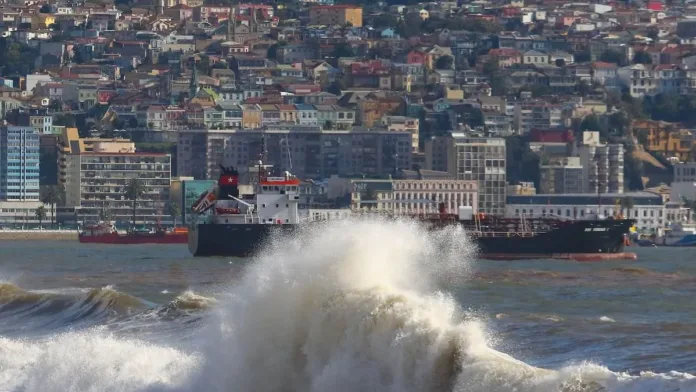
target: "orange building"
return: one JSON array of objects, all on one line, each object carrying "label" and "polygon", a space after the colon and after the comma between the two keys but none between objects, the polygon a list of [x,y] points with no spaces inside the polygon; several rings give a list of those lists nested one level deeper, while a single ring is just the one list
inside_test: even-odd
[{"label": "orange building", "polygon": [[319,5],[310,7],[310,25],[326,25],[330,26],[335,25],[345,25],[349,23],[355,27],[362,27],[363,23],[362,7],[351,5]]},{"label": "orange building", "polygon": [[684,128],[682,124],[659,121],[647,120],[641,120],[632,122],[633,134],[637,135],[643,134],[647,136],[647,150],[664,155],[666,158],[677,157],[681,162],[685,162],[690,159],[692,148],[694,145],[694,135],[688,130]]},{"label": "orange building", "polygon": [[371,99],[366,97],[367,98],[358,102],[358,116],[362,126],[371,127],[378,125],[384,115],[398,115],[402,114],[404,107],[404,102],[402,99],[394,97],[382,98],[375,98]]}]

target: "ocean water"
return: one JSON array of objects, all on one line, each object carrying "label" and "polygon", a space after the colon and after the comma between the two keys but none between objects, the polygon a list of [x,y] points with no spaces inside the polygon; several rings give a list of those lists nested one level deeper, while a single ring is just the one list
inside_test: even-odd
[{"label": "ocean water", "polygon": [[192,258],[182,245],[109,246],[47,241],[0,241],[0,391],[463,391],[696,391],[696,258],[696,249],[634,248],[640,254],[637,262],[578,263],[567,261],[484,261],[476,259],[475,248],[459,228],[430,233],[409,222],[352,221],[317,225],[293,236],[275,238],[257,259]]}]

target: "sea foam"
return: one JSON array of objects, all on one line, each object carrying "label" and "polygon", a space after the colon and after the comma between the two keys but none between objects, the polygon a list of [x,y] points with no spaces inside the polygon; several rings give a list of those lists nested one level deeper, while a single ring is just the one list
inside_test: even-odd
[{"label": "sea foam", "polygon": [[562,391],[566,392],[696,390],[696,381],[691,375],[680,373],[626,375],[586,361],[555,370],[538,369],[493,349],[485,323],[466,311],[447,292],[466,283],[475,248],[458,228],[427,232],[415,223],[371,220],[327,223],[306,228],[292,236],[275,237],[260,256],[248,266],[243,278],[214,303],[192,349],[175,349],[153,345],[141,341],[115,338],[97,331],[64,334],[45,341],[29,342],[0,339],[0,390],[6,386],[9,391],[249,391],[465,391]]}]

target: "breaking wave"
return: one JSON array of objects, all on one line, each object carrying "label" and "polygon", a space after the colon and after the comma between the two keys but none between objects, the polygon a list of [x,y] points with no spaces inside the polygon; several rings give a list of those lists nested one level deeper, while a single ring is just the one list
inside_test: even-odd
[{"label": "breaking wave", "polygon": [[64,289],[56,291],[44,290],[33,291],[24,289],[11,283],[0,283],[0,326],[23,324],[25,329],[32,323],[45,328],[46,324],[70,327],[77,327],[81,324],[92,325],[115,318],[120,318],[154,312],[160,314],[167,312],[170,317],[172,310],[184,312],[201,310],[206,309],[215,302],[214,298],[205,297],[190,290],[185,291],[169,303],[163,306],[158,306],[126,293],[120,292],[111,286],[89,289]]},{"label": "breaking wave", "polygon": [[[474,247],[457,227],[429,233],[410,222],[354,221],[311,226],[294,235],[275,238],[260,257],[248,266],[244,278],[214,304],[192,349],[163,347],[140,341],[115,338],[96,330],[66,334],[33,343],[0,339],[0,384],[12,391],[242,391],[437,391],[539,391],[562,391],[566,392],[696,390],[696,379],[688,374],[674,372],[661,374],[647,372],[636,375],[616,373],[596,364],[581,362],[556,370],[536,368],[493,349],[495,343],[484,322],[447,293],[467,283]],[[186,295],[181,304],[212,304]]]}]

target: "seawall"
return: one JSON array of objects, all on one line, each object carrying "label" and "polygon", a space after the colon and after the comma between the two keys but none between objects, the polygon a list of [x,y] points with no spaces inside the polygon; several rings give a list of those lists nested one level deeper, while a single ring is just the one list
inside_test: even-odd
[{"label": "seawall", "polygon": [[78,240],[78,236],[77,231],[73,230],[4,230],[0,230],[0,241],[13,240],[67,240],[69,241]]}]

